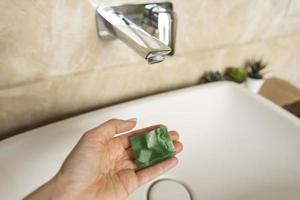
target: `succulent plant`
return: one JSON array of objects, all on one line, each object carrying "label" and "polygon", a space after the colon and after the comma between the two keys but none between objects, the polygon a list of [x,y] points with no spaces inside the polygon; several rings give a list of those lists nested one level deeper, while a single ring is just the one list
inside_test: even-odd
[{"label": "succulent plant", "polygon": [[229,81],[232,81],[238,83],[242,83],[246,80],[247,76],[247,70],[245,68],[241,67],[227,67],[224,72],[224,78]]},{"label": "succulent plant", "polygon": [[200,83],[207,83],[221,81],[223,80],[222,74],[218,71],[207,71],[209,72],[205,72],[202,76],[200,80]]},{"label": "succulent plant", "polygon": [[261,74],[261,71],[266,68],[267,64],[263,62],[262,58],[261,60],[250,59],[245,62],[244,66],[247,71],[249,77],[255,79],[263,79],[263,74]]}]

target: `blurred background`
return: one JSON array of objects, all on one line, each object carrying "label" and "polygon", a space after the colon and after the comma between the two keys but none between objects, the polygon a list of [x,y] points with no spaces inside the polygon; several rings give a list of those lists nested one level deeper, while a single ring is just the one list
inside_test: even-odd
[{"label": "blurred background", "polygon": [[[108,42],[99,40],[95,23],[95,5],[102,5],[116,3],[142,3],[147,1],[115,0],[90,1],[56,0],[25,0],[21,1],[13,0],[0,0],[0,138],[11,136],[26,130],[75,115],[128,100],[161,92],[199,84],[199,79],[206,70],[221,70],[230,65],[241,66],[246,59],[253,58],[263,58],[268,64],[266,78],[276,77],[282,82],[293,85],[292,96],[294,102],[298,96],[297,90],[300,86],[300,0],[229,0],[225,1],[215,0],[172,0],[178,16],[178,24],[176,48],[176,55],[159,64],[150,66],[139,56],[119,40]],[[282,99],[290,95],[284,93],[285,89],[276,90],[277,86],[272,83],[264,93],[271,98],[274,93]],[[276,100],[282,105],[289,103],[284,100]]]}]

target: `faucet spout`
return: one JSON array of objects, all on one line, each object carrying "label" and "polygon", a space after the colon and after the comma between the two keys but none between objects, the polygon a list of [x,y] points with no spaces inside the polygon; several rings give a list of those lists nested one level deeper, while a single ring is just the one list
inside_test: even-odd
[{"label": "faucet spout", "polygon": [[163,61],[168,55],[173,55],[174,51],[175,29],[173,25],[174,23],[173,13],[169,11],[165,8],[157,4],[138,4],[136,5],[130,5],[110,7],[99,7],[97,10],[97,22],[99,34],[102,39],[111,39],[118,38],[130,47],[141,56],[148,61],[149,65]]}]

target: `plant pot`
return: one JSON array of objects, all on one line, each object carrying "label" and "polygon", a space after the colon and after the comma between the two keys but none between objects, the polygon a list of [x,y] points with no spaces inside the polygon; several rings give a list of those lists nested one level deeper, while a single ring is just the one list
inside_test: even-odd
[{"label": "plant pot", "polygon": [[246,84],[246,88],[247,88],[251,91],[255,93],[258,93],[260,90],[264,82],[264,79],[259,79],[247,78],[246,82],[245,86]]}]

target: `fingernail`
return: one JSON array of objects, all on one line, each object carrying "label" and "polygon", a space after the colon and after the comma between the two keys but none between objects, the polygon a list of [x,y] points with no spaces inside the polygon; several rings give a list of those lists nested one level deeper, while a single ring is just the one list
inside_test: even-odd
[{"label": "fingernail", "polygon": [[137,120],[137,118],[130,118],[132,119],[128,119],[127,121],[136,122]]}]

